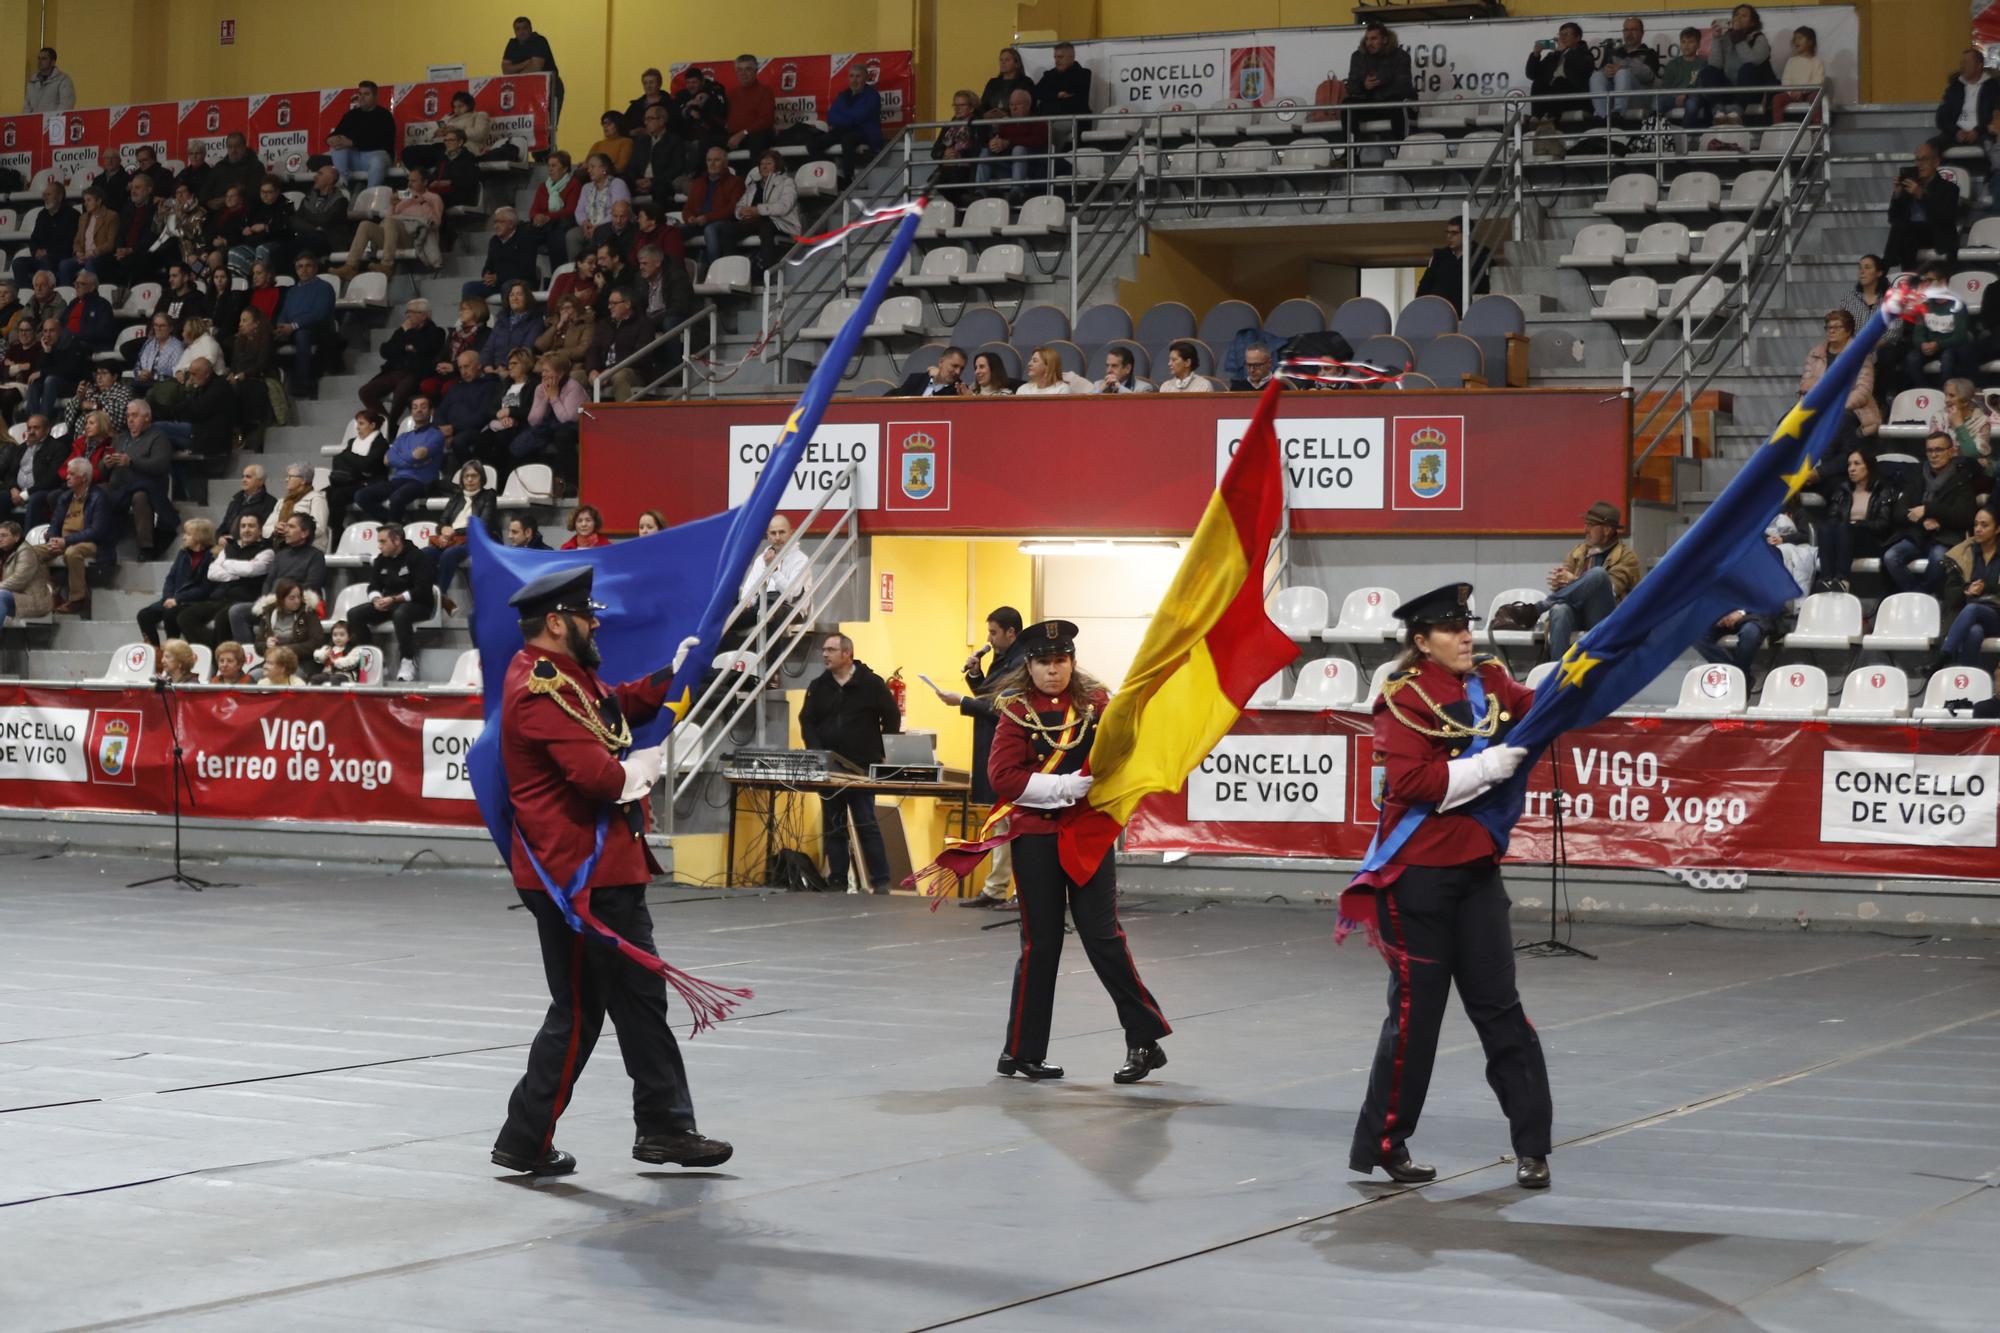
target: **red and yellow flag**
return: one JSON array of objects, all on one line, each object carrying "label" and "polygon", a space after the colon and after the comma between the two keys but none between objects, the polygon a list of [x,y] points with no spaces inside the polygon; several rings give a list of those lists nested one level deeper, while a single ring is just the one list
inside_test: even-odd
[{"label": "red and yellow flag", "polygon": [[1265,564],[1285,506],[1283,463],[1274,423],[1280,387],[1275,379],[1266,388],[1242,441],[1207,508],[1126,678],[1099,722],[1088,769],[1096,777],[1086,804],[1065,821],[1058,844],[1066,874],[1081,884],[1093,873],[1143,797],[1176,790],[1235,722],[1255,689],[1295,658],[1297,647],[1269,618],[1264,604]]}]

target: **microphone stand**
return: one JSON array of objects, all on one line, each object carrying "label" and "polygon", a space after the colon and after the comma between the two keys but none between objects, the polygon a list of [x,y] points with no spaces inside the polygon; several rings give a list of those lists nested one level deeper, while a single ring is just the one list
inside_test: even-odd
[{"label": "microphone stand", "polygon": [[1543,940],[1519,942],[1514,946],[1517,953],[1535,957],[1577,957],[1597,961],[1597,956],[1558,938],[1558,892],[1566,902],[1566,847],[1563,822],[1563,789],[1558,745],[1551,743],[1548,751],[1551,768],[1551,810],[1552,826],[1549,937]]},{"label": "microphone stand", "polygon": [[173,683],[164,676],[156,676],[152,682],[154,691],[159,698],[171,740],[173,799],[173,869],[171,873],[130,883],[127,888],[145,887],[158,883],[171,883],[181,889],[200,892],[208,888],[234,888],[235,884],[207,881],[184,872],[182,858],[182,787],[186,785],[188,805],[196,804],[191,782],[185,773],[184,754],[177,723],[178,696]]}]

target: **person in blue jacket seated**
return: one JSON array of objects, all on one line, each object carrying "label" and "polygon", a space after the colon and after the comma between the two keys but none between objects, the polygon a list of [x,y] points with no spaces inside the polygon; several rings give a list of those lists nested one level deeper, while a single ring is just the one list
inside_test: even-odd
[{"label": "person in blue jacket seated", "polygon": [[317,392],[317,379],[314,360],[316,349],[332,335],[335,312],[335,288],[319,279],[320,260],[316,255],[305,251],[295,261],[296,282],[285,294],[280,304],[273,332],[279,343],[289,342],[292,355],[290,390],[296,397],[314,398]]}]

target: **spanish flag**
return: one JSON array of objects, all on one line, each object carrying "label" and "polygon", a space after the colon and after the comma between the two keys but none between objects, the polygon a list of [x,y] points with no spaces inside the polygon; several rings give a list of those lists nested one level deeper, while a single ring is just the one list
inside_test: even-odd
[{"label": "spanish flag", "polygon": [[1283,461],[1274,424],[1280,387],[1275,378],[1266,388],[1247,430],[1207,508],[1127,676],[1099,723],[1087,768],[1096,778],[1086,800],[1062,825],[1058,846],[1065,871],[1074,882],[1087,882],[1144,796],[1176,790],[1235,722],[1255,689],[1297,656],[1293,641],[1269,619],[1264,602],[1265,564],[1285,506]]}]

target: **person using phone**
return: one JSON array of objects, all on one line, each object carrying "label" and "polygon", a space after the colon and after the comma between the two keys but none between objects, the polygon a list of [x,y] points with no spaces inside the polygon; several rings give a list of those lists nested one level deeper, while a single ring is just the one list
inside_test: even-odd
[{"label": "person using phone", "polygon": [[[1636,17],[1627,17],[1622,26],[1622,42],[1617,46],[1607,45],[1598,69],[1591,75],[1590,86],[1594,92],[1607,93],[1614,91],[1621,93],[1653,88],[1658,81],[1660,66],[1658,53],[1646,42],[1643,22]],[[1651,104],[1651,99],[1620,98],[1601,96],[1593,102],[1594,113],[1599,123],[1608,123],[1614,110],[1621,114],[1636,111]]]},{"label": "person using phone", "polygon": [[[997,723],[994,705],[998,682],[1021,667],[1026,652],[1020,640],[1024,620],[1018,610],[1004,604],[990,613],[986,623],[987,643],[967,658],[963,668],[968,693],[947,691],[933,687],[941,701],[974,721],[971,800],[977,805],[989,807],[996,802],[987,763]],[[1013,887],[1011,844],[1003,843],[991,853],[982,892],[959,902],[964,908],[989,909],[1008,905]],[[1006,830],[1004,819],[994,830],[996,834]]]},{"label": "person using phone", "polygon": [[1581,100],[1568,100],[1568,96],[1589,92],[1594,64],[1589,50],[1584,44],[1580,25],[1566,21],[1560,27],[1552,47],[1545,42],[1538,42],[1531,49],[1524,72],[1536,101],[1531,106],[1535,117],[1553,119],[1565,111],[1586,109]]},{"label": "person using phone", "polygon": [[1941,173],[1939,152],[1933,144],[1923,141],[1915,150],[1913,167],[1901,168],[1892,187],[1888,210],[1890,229],[1883,255],[1891,271],[1917,268],[1920,252],[1931,248],[1944,257],[1946,264],[1956,263],[1960,194],[1952,180]]}]

